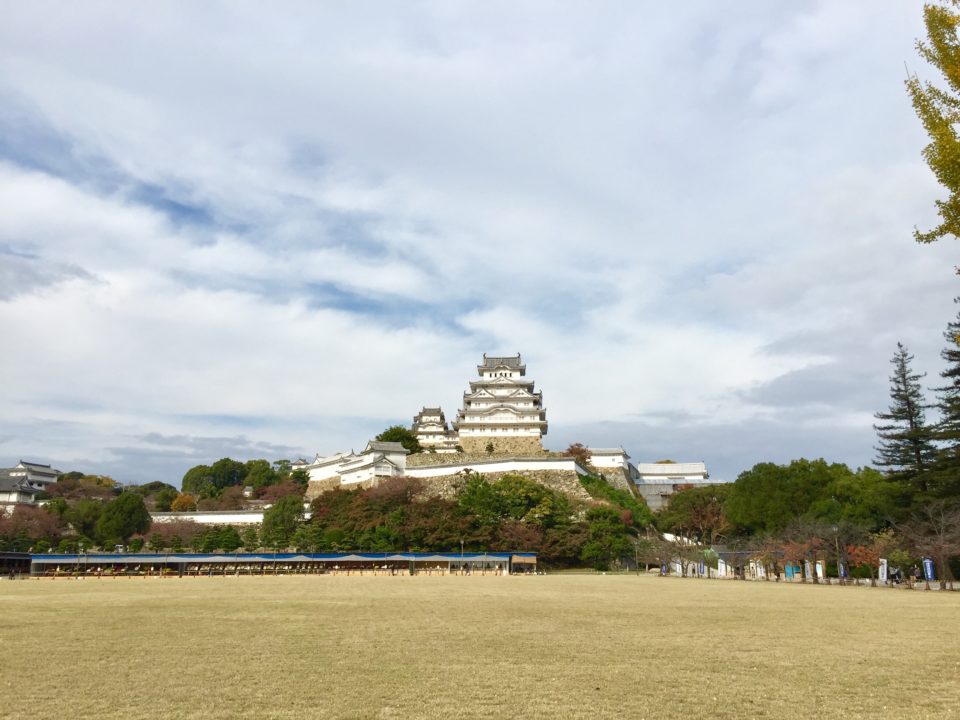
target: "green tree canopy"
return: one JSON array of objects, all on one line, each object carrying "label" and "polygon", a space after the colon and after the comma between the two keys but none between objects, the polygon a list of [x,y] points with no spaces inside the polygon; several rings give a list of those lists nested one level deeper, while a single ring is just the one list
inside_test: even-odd
[{"label": "green tree canopy", "polygon": [[142,496],[136,493],[125,492],[105,506],[96,524],[96,535],[102,546],[115,542],[125,543],[135,533],[143,534],[150,528],[151,520]]},{"label": "green tree canopy", "polygon": [[780,532],[792,522],[807,515],[813,502],[824,497],[827,487],[838,476],[851,473],[845,465],[829,464],[822,459],[812,461],[800,458],[783,467],[772,463],[761,463],[740,474],[729,491],[728,499],[725,507],[728,520],[739,529],[749,532]]},{"label": "green tree canopy", "polygon": [[581,558],[598,569],[607,569],[613,563],[626,556],[633,554],[633,542],[622,516],[616,508],[601,505],[591,508],[586,515],[588,526],[587,540],[582,547]]},{"label": "green tree canopy", "polygon": [[181,484],[183,492],[196,496],[210,497],[217,492],[213,482],[212,473],[212,468],[208,465],[201,464],[191,468],[185,473]]},{"label": "green tree canopy", "polygon": [[178,491],[172,487],[168,487],[158,492],[154,497],[155,509],[159,512],[167,512],[171,510],[171,506],[173,502],[179,495]]},{"label": "green tree canopy", "polygon": [[666,532],[690,538],[711,545],[718,541],[725,533],[728,527],[724,506],[729,492],[729,485],[716,484],[682,489],[671,496],[665,506],[658,511],[656,518],[657,527]]},{"label": "green tree canopy", "polygon": [[265,545],[276,548],[287,546],[303,520],[304,514],[302,497],[292,495],[283,497],[278,500],[264,512],[261,535]]},{"label": "green tree canopy", "polygon": [[270,462],[264,459],[249,460],[246,464],[244,475],[246,484],[258,489],[280,482],[280,475]]},{"label": "green tree canopy", "polygon": [[388,428],[376,436],[376,440],[387,442],[399,442],[411,453],[421,453],[422,449],[414,433],[407,427],[400,425],[395,425]]},{"label": "green tree canopy", "polygon": [[75,502],[64,514],[64,518],[74,529],[80,535],[92,537],[101,514],[104,508],[104,503],[98,500],[90,499],[82,499]]},{"label": "green tree canopy", "polygon": [[[210,465],[198,465],[188,470],[185,474],[182,481],[182,491],[202,498],[218,497],[224,488],[245,485],[248,471],[248,464],[228,458],[223,458]],[[265,463],[268,472],[275,474],[268,461],[250,461],[257,464],[256,468],[260,468],[259,463]]]},{"label": "green tree canopy", "polygon": [[812,460],[800,459],[785,465],[762,463],[742,473],[728,489],[724,510],[733,530],[743,534],[780,534],[789,527],[798,525],[833,524],[841,522],[858,525],[867,530],[878,530],[888,525],[909,503],[910,489],[905,483],[888,478],[872,468],[865,468],[855,471],[841,463],[827,463],[824,459]]},{"label": "green tree canopy", "polygon": [[939,86],[927,81],[921,81],[915,74],[908,78],[906,84],[914,107],[931,141],[923,150],[923,156],[939,182],[948,191],[947,199],[935,201],[941,221],[939,225],[928,232],[915,231],[915,238],[921,242],[933,242],[947,235],[960,236],[960,138],[957,130],[960,123],[960,41],[957,36],[960,23],[960,0],[947,0],[942,4],[924,4],[924,19],[928,41],[919,41],[916,46],[921,56],[940,73],[945,84]]}]

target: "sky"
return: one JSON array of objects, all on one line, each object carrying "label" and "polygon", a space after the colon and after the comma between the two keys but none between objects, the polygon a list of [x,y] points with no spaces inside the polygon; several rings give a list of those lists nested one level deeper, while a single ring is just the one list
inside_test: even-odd
[{"label": "sky", "polygon": [[3,0],[0,42],[0,466],[29,459],[136,483],[159,480],[178,484],[187,468],[224,457],[280,459],[359,449],[378,432],[438,403],[452,420],[483,355],[522,354],[547,410],[546,448],[623,446],[635,461],[705,461],[713,479],[731,481],[758,462],[820,457],[861,467],[874,458],[873,414],[889,405],[889,362],[899,340],[909,348],[928,388],[937,386],[944,327],[956,314],[958,252],[950,241],[918,246],[911,231],[932,227],[941,190],[920,156],[926,138],[903,87],[907,71],[929,76],[913,45],[923,32],[920,4],[894,1],[793,2],[309,2],[21,3]]}]

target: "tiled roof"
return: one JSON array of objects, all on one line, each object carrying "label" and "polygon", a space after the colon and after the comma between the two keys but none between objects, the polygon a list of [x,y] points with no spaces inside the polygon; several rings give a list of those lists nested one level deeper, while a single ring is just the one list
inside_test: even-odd
[{"label": "tiled roof", "polygon": [[500,366],[504,366],[518,369],[523,367],[519,352],[516,356],[488,356],[484,353],[483,362],[480,367],[489,368],[494,368]]},{"label": "tiled roof", "polygon": [[366,448],[365,452],[371,451],[384,452],[397,452],[408,453],[401,443],[397,442],[374,441],[369,442]]},{"label": "tiled roof", "polygon": [[24,478],[20,476],[11,476],[8,470],[0,470],[0,492],[9,492],[18,491],[27,494],[36,494],[41,492],[30,486]]}]

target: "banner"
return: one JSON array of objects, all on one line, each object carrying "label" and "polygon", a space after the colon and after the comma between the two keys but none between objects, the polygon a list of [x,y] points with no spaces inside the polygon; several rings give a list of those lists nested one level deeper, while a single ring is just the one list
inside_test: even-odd
[{"label": "banner", "polygon": [[923,558],[923,566],[925,578],[928,582],[936,579],[935,574],[934,561],[930,558]]},{"label": "banner", "polygon": [[816,561],[816,570],[818,579],[823,580],[825,577],[825,573],[824,566],[822,561]]},{"label": "banner", "polygon": [[879,580],[884,583],[886,583],[888,579],[888,560],[885,558],[881,558],[879,561]]},{"label": "banner", "polygon": [[811,563],[808,559],[804,561],[805,574],[807,579],[812,579],[813,575]]}]

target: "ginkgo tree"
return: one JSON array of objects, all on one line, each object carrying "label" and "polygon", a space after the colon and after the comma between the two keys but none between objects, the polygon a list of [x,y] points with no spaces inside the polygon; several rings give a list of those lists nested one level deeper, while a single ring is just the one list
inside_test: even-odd
[{"label": "ginkgo tree", "polygon": [[917,42],[918,53],[941,74],[943,84],[922,80],[914,73],[905,81],[914,107],[931,141],[923,150],[923,156],[939,182],[947,191],[947,198],[935,201],[940,218],[939,225],[928,231],[915,230],[915,238],[920,242],[930,243],[946,236],[960,237],[960,136],[957,131],[960,124],[960,40],[957,35],[960,24],[960,0],[945,0],[939,3],[929,3],[924,5],[924,20],[928,38]]}]

